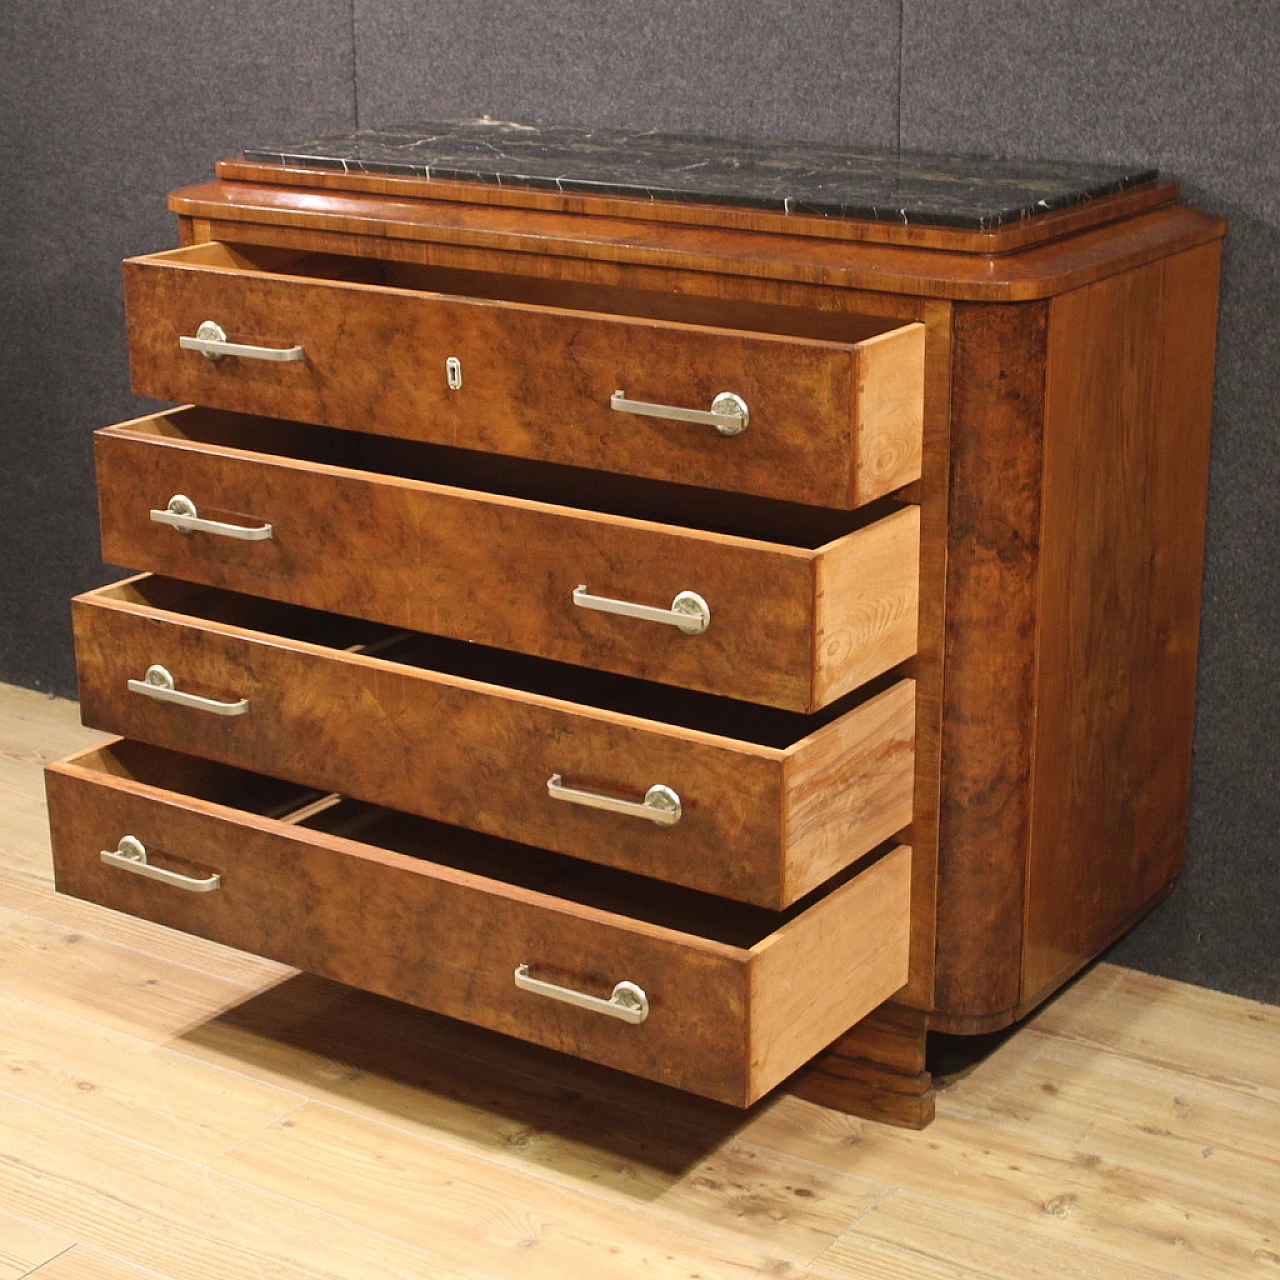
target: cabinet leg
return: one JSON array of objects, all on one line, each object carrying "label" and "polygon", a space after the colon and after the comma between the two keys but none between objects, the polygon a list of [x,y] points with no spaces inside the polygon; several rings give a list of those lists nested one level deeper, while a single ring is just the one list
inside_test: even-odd
[{"label": "cabinet leg", "polygon": [[922,1129],[932,1121],[935,1109],[933,1081],[926,1067],[926,1015],[919,1011],[888,1004],[873,1012],[793,1076],[784,1088],[792,1094],[836,1110],[904,1128]]}]

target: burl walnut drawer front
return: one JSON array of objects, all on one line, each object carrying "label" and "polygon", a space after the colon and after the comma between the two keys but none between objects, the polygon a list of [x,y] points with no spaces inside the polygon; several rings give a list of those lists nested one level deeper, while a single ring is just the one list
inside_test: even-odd
[{"label": "burl walnut drawer front", "polygon": [[431,273],[422,268],[212,243],[134,259],[125,263],[125,293],[134,388],[142,395],[840,508],[858,507],[919,477],[923,388],[923,325],[859,316],[844,317],[850,340],[838,341],[431,292]]},{"label": "burl walnut drawer front", "polygon": [[910,854],[893,848],[804,908],[784,915],[746,907],[349,801],[310,802],[288,785],[131,742],[116,742],[53,766],[46,772],[56,880],[59,891],[738,1106],[753,1102],[899,988],[907,977]]},{"label": "burl walnut drawer front", "polygon": [[[661,490],[661,485],[557,467],[190,408],[98,431],[96,443],[104,557],[110,562],[353,616],[798,711],[815,711],[914,655],[917,646],[919,508],[885,501],[855,513],[824,512],[696,491],[687,519],[713,521],[748,535],[593,510],[619,485]],[[664,495],[645,494],[621,505],[623,510],[646,511]],[[725,515],[735,503],[752,512]]]},{"label": "burl walnut drawer front", "polygon": [[140,577],[78,597],[73,607],[83,720],[94,727],[761,906],[785,908],[911,823],[915,685],[905,678],[873,690],[839,715],[806,717],[507,654],[158,578]]}]

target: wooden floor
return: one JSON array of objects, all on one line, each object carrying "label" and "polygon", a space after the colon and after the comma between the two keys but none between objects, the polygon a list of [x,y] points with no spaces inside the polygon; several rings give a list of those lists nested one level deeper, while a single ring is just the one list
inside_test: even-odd
[{"label": "wooden floor", "polygon": [[922,1134],[888,1129],[782,1096],[742,1115],[52,894],[40,774],[42,763],[92,742],[71,704],[0,686],[0,1279],[79,1280],[438,1280],[659,1280],[764,1277],[770,1280],[1075,1280],[1280,1277],[1280,1010],[1101,965],[941,1094],[938,1120]]}]

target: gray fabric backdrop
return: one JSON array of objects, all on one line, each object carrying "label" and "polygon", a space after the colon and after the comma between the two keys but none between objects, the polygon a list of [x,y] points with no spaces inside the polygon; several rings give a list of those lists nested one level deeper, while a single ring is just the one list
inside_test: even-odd
[{"label": "gray fabric backdrop", "polygon": [[1280,895],[1280,789],[1273,743],[1280,710],[1275,665],[1280,589],[1276,495],[1280,488],[1275,408],[1280,380],[1280,8],[1273,0],[1227,0],[1209,7],[1156,0],[813,0],[792,4],[714,0],[439,0],[418,4],[385,0],[223,0],[219,3],[7,0],[0,18],[0,132],[11,173],[0,210],[5,308],[0,356],[0,461],[5,489],[0,511],[0,679],[67,694],[75,692],[67,597],[116,575],[99,564],[89,431],[147,409],[128,393],[118,259],[175,243],[163,197],[171,187],[209,177],[213,161],[245,144],[421,119],[474,116],[797,137],[883,146],[1159,164],[1200,204],[1231,217],[1224,285],[1189,870],[1176,894],[1114,949],[1117,961],[1265,1000],[1280,1001],[1280,966],[1272,910]]}]

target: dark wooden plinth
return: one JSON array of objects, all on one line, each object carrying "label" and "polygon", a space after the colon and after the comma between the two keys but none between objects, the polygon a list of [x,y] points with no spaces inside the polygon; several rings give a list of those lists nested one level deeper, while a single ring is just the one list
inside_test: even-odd
[{"label": "dark wooden plinth", "polygon": [[792,1094],[836,1110],[904,1128],[923,1129],[934,1117],[935,1093],[931,1076],[926,1067],[926,1015],[919,1011],[888,1004],[875,1011],[794,1076],[783,1087]]}]

